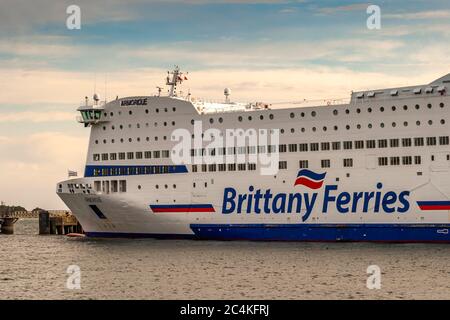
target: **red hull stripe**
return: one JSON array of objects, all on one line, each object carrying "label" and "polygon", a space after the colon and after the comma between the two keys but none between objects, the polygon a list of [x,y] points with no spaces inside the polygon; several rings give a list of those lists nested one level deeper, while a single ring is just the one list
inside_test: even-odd
[{"label": "red hull stripe", "polygon": [[420,209],[425,211],[440,210],[450,210],[450,201],[418,201],[417,203]]},{"label": "red hull stripe", "polygon": [[155,213],[181,212],[215,212],[214,207],[211,205],[150,205],[151,210]]},{"label": "red hull stripe", "polygon": [[304,177],[301,177],[296,179],[294,186],[299,185],[303,185],[309,188],[314,189],[318,189],[323,186],[323,181],[319,181],[317,182]]},{"label": "red hull stripe", "polygon": [[426,210],[450,210],[450,205],[423,205],[418,207],[422,210],[428,211]]}]

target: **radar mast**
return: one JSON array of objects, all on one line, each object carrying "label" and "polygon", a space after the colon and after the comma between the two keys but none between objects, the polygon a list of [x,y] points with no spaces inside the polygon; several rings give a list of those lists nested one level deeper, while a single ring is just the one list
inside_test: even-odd
[{"label": "radar mast", "polygon": [[169,91],[169,97],[177,97],[177,93],[176,88],[177,90],[177,85],[182,83],[183,80],[188,80],[188,79],[180,70],[178,66],[175,66],[174,70],[172,72],[168,72],[166,83],[170,88]]}]

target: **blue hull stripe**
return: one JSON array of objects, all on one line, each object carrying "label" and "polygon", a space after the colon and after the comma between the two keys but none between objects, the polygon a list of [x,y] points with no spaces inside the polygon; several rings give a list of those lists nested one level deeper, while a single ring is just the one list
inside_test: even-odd
[{"label": "blue hull stripe", "polygon": [[351,242],[403,242],[410,243],[421,242],[450,243],[450,224],[348,224],[344,225],[330,224],[275,224],[271,225],[263,224],[192,224],[191,228],[194,234],[171,234],[137,233],[91,232],[85,232],[88,237],[123,238],[147,238],[170,239],[191,239],[214,240],[295,241],[330,242],[338,242],[342,241]]},{"label": "blue hull stripe", "polygon": [[224,224],[192,224],[191,228],[198,238],[203,239],[238,240],[295,241],[350,241],[387,242],[450,242],[450,224],[347,224],[343,225],[333,224],[275,224],[271,225],[257,224],[238,224],[234,225]]}]

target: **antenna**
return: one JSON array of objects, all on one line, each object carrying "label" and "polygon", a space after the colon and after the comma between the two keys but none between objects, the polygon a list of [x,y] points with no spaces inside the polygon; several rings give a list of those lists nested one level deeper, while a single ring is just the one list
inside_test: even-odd
[{"label": "antenna", "polygon": [[105,72],[105,85],[104,83],[105,87],[104,89],[105,99],[105,105],[107,101],[107,75]]}]

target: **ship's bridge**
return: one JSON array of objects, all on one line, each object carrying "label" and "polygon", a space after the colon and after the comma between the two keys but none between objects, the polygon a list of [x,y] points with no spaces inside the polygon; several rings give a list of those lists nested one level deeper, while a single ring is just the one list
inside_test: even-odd
[{"label": "ship's bridge", "polygon": [[104,104],[100,104],[98,96],[94,94],[94,100],[93,104],[90,104],[88,98],[86,97],[85,105],[81,106],[77,109],[82,115],[77,117],[77,121],[84,124],[86,126],[103,122],[107,122],[110,121],[103,118],[102,117],[105,109]]}]

